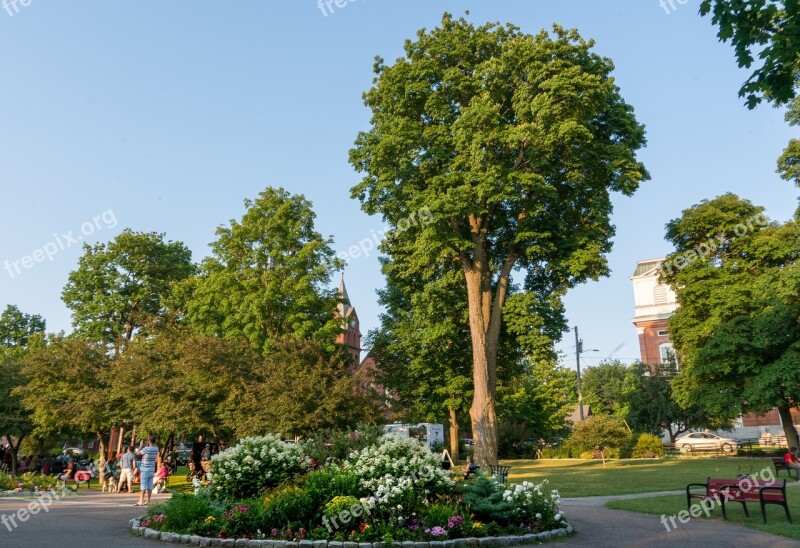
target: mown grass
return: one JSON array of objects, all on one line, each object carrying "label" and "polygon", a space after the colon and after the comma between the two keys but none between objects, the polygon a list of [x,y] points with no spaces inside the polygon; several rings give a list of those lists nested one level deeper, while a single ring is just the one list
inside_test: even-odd
[{"label": "mown grass", "polygon": [[[741,504],[731,503],[726,505],[726,512],[729,518],[729,522],[766,532],[784,536],[800,540],[800,523],[790,524],[786,518],[783,508],[776,505],[766,505],[768,524],[762,524],[759,503],[748,503],[749,518],[745,516]],[[607,508],[631,511],[660,516],[666,516],[670,528],[673,527],[668,517],[675,516],[680,512],[687,510],[686,495],[670,495],[648,498],[613,501],[606,504]],[[787,491],[787,497],[792,518],[796,520],[800,515],[800,489],[790,487]],[[708,519],[723,521],[720,508],[714,508],[708,517],[704,514],[692,519]],[[681,523],[676,519],[677,528],[680,529]]]},{"label": "mown grass", "polygon": [[606,468],[600,460],[589,461],[564,459],[512,460],[501,462],[511,467],[508,480],[512,483],[519,483],[526,480],[537,483],[545,479],[549,480],[550,488],[557,489],[562,497],[582,497],[668,491],[684,489],[688,483],[703,482],[710,476],[725,477],[736,477],[737,473],[755,473],[767,468],[774,472],[771,459],[764,458],[721,457],[717,458],[684,458],[616,460],[606,461]]}]

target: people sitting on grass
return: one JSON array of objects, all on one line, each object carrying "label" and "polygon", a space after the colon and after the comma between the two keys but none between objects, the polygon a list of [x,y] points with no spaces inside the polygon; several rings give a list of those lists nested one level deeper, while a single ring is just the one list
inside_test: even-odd
[{"label": "people sitting on grass", "polygon": [[784,461],[787,467],[793,469],[800,471],[800,462],[796,456],[797,448],[795,447],[791,447],[784,456]]}]

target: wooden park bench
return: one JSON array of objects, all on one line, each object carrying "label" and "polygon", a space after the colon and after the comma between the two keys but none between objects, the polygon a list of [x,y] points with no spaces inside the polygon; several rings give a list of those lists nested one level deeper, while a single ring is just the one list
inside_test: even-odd
[{"label": "wooden park bench", "polygon": [[92,477],[90,472],[86,470],[77,470],[71,478],[65,480],[61,479],[57,480],[62,483],[62,487],[66,487],[66,483],[70,482],[74,482],[77,490],[80,485],[86,484],[89,489]]},{"label": "wooden park bench", "polygon": [[[749,513],[746,502],[758,502],[761,508],[762,522],[767,523],[766,510],[766,504],[775,504],[783,507],[788,521],[792,524],[792,519],[789,511],[786,494],[786,480],[777,480],[770,482],[748,479],[713,478],[709,477],[706,484],[690,484],[686,486],[687,504],[691,510],[692,499],[696,499],[713,504],[719,504],[721,508],[724,519],[728,519],[725,506],[726,502],[736,502],[742,504],[745,515],[749,518]],[[698,487],[706,488],[704,493],[695,492],[691,490]]]},{"label": "wooden park bench", "polygon": [[782,457],[772,457],[773,464],[776,472],[776,476],[783,470],[787,471],[787,474],[791,479],[793,471],[795,474],[795,479],[800,480],[800,472],[796,469],[790,468],[786,463]]}]

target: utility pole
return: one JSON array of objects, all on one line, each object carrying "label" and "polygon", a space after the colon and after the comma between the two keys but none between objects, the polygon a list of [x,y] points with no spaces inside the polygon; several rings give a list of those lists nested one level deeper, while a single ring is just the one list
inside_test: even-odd
[{"label": "utility pole", "polygon": [[578,405],[580,421],[584,420],[583,400],[582,395],[580,361],[580,355],[582,351],[582,342],[579,338],[578,333],[578,326],[574,327],[576,346],[576,356],[577,378]]}]

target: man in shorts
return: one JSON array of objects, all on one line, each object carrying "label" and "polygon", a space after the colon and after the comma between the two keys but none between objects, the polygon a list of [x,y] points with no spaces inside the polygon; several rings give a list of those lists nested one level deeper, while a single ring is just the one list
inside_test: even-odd
[{"label": "man in shorts", "polygon": [[140,498],[136,506],[145,506],[149,504],[152,492],[157,458],[158,458],[159,450],[155,443],[155,436],[149,436],[146,446],[140,448],[136,453],[141,457],[141,461],[139,465],[140,475]]},{"label": "man in shorts", "polygon": [[120,469],[120,475],[117,490],[118,494],[122,492],[122,486],[123,482],[127,482],[127,487],[128,493],[133,493],[133,487],[134,471],[136,464],[136,457],[129,446],[125,446],[123,453],[120,457],[119,461]]}]

